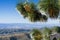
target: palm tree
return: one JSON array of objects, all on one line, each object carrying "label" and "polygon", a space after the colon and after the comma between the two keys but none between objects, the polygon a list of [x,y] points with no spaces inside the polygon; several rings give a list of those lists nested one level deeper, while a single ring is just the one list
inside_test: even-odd
[{"label": "palm tree", "polygon": [[[58,0],[40,0],[40,1],[37,5],[34,3],[25,2],[24,4],[24,2],[20,3],[17,4],[17,10],[22,13],[20,14],[24,14],[23,15],[25,19],[27,17],[30,21],[34,22],[39,21],[47,21],[47,16],[49,15],[50,18],[58,18],[59,13],[60,9],[60,1]],[[42,10],[43,11],[47,14],[45,15],[41,15],[43,14],[39,11]],[[38,7],[37,6],[39,6],[39,10]]]},{"label": "palm tree", "polygon": [[24,17],[25,19],[27,17],[30,21],[34,22],[39,21],[47,21],[47,16],[41,14],[41,12],[37,9],[37,5],[33,3],[26,2],[24,3],[18,3],[17,6],[16,6],[18,11],[21,12],[21,13]]},{"label": "palm tree", "polygon": [[57,18],[59,14],[59,8],[60,10],[59,6],[60,7],[59,3],[60,1],[58,0],[40,0],[39,6],[41,11],[41,9],[44,10],[46,13],[47,11],[47,15],[48,14],[50,18]]},{"label": "palm tree", "polygon": [[[25,2],[25,3],[24,2],[23,3],[18,3],[16,7],[17,7],[17,10],[22,13],[21,14],[24,16],[24,18],[28,18],[31,22],[36,22],[36,21],[47,21],[48,18],[47,18],[48,14],[50,18],[58,18],[59,12],[60,11],[60,5],[59,4],[60,4],[59,0],[40,0],[40,2],[37,5],[33,3]],[[39,30],[33,30],[33,33],[32,36],[34,37],[35,40],[41,40],[42,39],[42,35],[41,32]],[[49,32],[46,34],[49,37],[48,35],[50,35],[51,34],[51,31],[49,29],[46,28],[46,31]],[[41,9],[43,11],[46,13],[46,15],[42,15],[42,13],[40,12]],[[39,6],[39,10],[37,6]],[[47,16],[46,15],[47,15]],[[45,33],[46,33],[46,32]]]}]

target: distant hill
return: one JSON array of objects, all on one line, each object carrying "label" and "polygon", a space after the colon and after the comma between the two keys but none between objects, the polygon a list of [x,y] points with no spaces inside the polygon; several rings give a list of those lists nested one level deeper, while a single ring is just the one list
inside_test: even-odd
[{"label": "distant hill", "polygon": [[9,34],[20,33],[27,33],[31,31],[32,30],[24,29],[0,29],[0,34]]}]

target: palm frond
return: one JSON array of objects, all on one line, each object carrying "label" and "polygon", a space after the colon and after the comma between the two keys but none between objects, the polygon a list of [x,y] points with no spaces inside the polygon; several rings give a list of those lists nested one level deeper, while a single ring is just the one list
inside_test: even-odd
[{"label": "palm frond", "polygon": [[41,9],[46,12],[48,11],[49,17],[52,18],[57,18],[59,14],[60,4],[59,6],[59,1],[57,0],[41,0],[39,4],[40,5],[40,9]]}]

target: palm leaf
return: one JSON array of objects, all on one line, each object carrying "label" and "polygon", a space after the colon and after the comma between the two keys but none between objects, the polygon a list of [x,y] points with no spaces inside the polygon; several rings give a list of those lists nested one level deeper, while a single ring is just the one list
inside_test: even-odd
[{"label": "palm leaf", "polygon": [[24,4],[23,3],[19,3],[18,5],[17,3],[17,9],[20,13],[21,11],[21,13],[24,17],[25,19],[28,15],[24,7]]},{"label": "palm leaf", "polygon": [[[58,0],[41,0],[39,4],[40,5],[40,9],[41,9],[46,12],[48,11],[49,17],[52,18],[57,18],[59,14],[59,10],[60,8],[59,7]],[[50,11],[53,10],[53,12]]]},{"label": "palm leaf", "polygon": [[25,3],[20,3],[17,5],[17,9],[20,13],[21,11],[21,13],[24,17],[25,19],[26,17],[29,18],[30,21],[34,22],[39,21],[44,21],[42,20],[46,21],[47,19],[47,18],[44,14],[44,17],[41,13],[41,11],[40,13],[38,9],[37,11],[37,8],[35,4],[33,3],[30,4],[28,3],[23,4]]}]

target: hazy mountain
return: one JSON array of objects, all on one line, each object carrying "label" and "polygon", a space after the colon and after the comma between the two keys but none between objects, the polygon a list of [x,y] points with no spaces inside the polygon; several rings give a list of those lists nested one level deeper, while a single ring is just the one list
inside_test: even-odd
[{"label": "hazy mountain", "polygon": [[52,24],[42,23],[36,24],[38,23],[35,24],[31,23],[33,24],[25,23],[15,23],[11,24],[0,24],[0,29],[4,29],[9,28],[7,29],[14,28],[18,29],[16,28],[21,29],[29,29],[38,28],[49,27],[56,26],[60,26],[60,24],[55,25],[57,24]]}]

